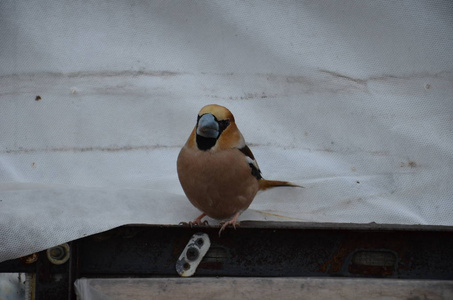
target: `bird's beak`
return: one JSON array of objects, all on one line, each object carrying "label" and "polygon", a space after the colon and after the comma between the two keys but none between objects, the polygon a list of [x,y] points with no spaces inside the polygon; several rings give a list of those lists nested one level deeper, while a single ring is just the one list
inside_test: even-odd
[{"label": "bird's beak", "polygon": [[219,125],[217,121],[213,115],[208,113],[201,116],[198,122],[197,130],[197,134],[203,137],[208,138],[217,138],[219,134]]}]

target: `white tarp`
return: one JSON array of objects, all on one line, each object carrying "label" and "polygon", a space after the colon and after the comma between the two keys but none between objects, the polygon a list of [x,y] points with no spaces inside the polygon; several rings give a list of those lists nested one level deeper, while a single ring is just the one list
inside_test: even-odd
[{"label": "white tarp", "polygon": [[173,224],[194,219],[199,213],[185,198],[176,175],[176,157],[195,123],[199,108],[210,103],[225,105],[232,111],[266,178],[288,180],[303,185],[304,189],[278,188],[260,194],[239,220],[255,220],[453,225],[453,3],[448,1],[46,1],[2,0],[0,8],[0,262],[128,223]]}]

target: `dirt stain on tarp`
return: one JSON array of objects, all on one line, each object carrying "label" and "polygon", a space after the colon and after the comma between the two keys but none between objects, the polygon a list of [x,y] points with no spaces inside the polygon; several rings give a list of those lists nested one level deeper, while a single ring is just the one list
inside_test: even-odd
[{"label": "dirt stain on tarp", "polygon": [[400,167],[401,168],[412,168],[410,169],[418,167],[418,164],[414,161],[409,160],[408,162],[401,162]]},{"label": "dirt stain on tarp", "polygon": [[123,71],[115,72],[117,71],[94,72],[75,72],[66,74],[54,73],[61,76],[67,76],[68,78],[85,77],[117,77],[126,76],[124,77],[131,76],[140,76],[163,77],[170,77],[175,76],[183,74],[179,72],[167,71],[148,71],[142,70],[134,71],[130,71]]},{"label": "dirt stain on tarp", "polygon": [[46,152],[72,152],[76,153],[91,152],[115,152],[138,151],[148,150],[165,149],[179,148],[183,147],[179,145],[177,146],[151,145],[145,145],[141,146],[117,146],[103,147],[99,146],[83,147],[66,147],[44,148],[39,149],[37,148],[29,148],[9,149],[0,151],[0,153],[13,154],[35,153]]},{"label": "dirt stain on tarp", "polygon": [[355,78],[350,77],[333,71],[325,70],[320,70],[320,72],[329,74],[335,77],[344,79],[355,82],[355,83],[363,85],[366,85],[367,81],[367,80]]}]

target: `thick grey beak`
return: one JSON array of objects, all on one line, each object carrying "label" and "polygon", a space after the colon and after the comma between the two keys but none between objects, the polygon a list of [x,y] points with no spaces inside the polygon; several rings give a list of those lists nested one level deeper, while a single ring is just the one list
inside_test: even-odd
[{"label": "thick grey beak", "polygon": [[209,114],[205,114],[199,119],[197,129],[197,134],[203,137],[208,138],[217,138],[219,134],[219,125],[214,116],[213,115],[208,113]]}]

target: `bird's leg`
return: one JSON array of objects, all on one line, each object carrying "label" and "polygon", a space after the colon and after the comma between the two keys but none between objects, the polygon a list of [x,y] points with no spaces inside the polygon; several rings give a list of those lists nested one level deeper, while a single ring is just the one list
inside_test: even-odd
[{"label": "bird's leg", "polygon": [[219,231],[219,238],[221,234],[221,233],[228,225],[232,225],[235,230],[237,225],[238,227],[240,224],[241,223],[237,222],[237,218],[238,218],[241,212],[237,212],[230,220],[223,222],[222,221],[222,225]]},{"label": "bird's leg", "polygon": [[193,222],[189,222],[189,225],[209,225],[207,220],[206,222],[206,220],[202,222],[201,219],[207,215],[204,213],[201,214],[201,215],[196,218]]},{"label": "bird's leg", "polygon": [[201,219],[207,215],[204,213],[201,214],[201,215],[197,217],[194,221],[184,222],[180,222],[179,225],[190,225],[188,226],[193,227],[195,225],[209,225],[208,221],[206,220],[202,222]]}]

